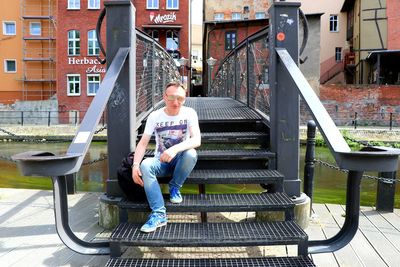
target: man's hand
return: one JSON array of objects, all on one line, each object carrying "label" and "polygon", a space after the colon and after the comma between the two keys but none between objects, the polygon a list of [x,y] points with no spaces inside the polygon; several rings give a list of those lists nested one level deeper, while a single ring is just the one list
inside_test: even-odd
[{"label": "man's hand", "polygon": [[144,185],[142,178],[141,179],[142,174],[140,170],[139,166],[133,166],[132,171],[132,176],[134,183],[135,183],[143,187]]},{"label": "man's hand", "polygon": [[172,160],[176,155],[177,154],[171,146],[170,148],[164,151],[160,156],[160,160],[161,162],[165,162],[168,163],[172,161]]}]

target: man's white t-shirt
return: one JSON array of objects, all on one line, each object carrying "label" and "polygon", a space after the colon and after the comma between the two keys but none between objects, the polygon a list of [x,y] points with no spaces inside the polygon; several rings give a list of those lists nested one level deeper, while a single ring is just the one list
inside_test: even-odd
[{"label": "man's white t-shirt", "polygon": [[199,127],[198,122],[198,118],[197,114],[193,108],[182,106],[178,115],[174,116],[170,116],[165,113],[164,108],[155,111],[150,114],[147,120],[144,132],[144,134],[151,136],[155,132],[156,146],[155,157],[159,157],[164,151],[172,146],[181,142],[189,138],[190,134],[189,128],[194,126]]}]

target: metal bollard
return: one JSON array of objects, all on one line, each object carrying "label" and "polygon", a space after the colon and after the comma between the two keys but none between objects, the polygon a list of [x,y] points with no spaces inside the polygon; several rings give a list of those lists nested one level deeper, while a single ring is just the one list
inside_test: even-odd
[{"label": "metal bollard", "polygon": [[314,187],[314,169],[315,163],[314,165],[315,153],[315,146],[316,140],[315,142],[316,132],[316,125],[314,121],[310,120],[307,124],[307,134],[306,153],[305,157],[304,176],[304,186],[303,190],[306,195],[310,198],[310,216],[312,212],[313,185]]}]

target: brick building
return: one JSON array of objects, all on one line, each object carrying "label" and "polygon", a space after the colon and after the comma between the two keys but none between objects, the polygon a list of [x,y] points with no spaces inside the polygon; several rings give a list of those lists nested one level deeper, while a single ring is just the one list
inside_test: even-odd
[{"label": "brick building", "polygon": [[3,67],[0,73],[0,103],[10,104],[18,100],[46,100],[53,96],[56,92],[55,62],[56,58],[55,50],[56,44],[55,38],[56,0],[23,0],[19,1],[2,1],[0,5],[0,18],[2,22],[2,32],[0,36],[0,56]]},{"label": "brick building", "polygon": [[[58,8],[57,47],[57,94],[60,110],[73,110],[70,116],[75,116],[75,110],[80,112],[82,117],[96,93],[106,70],[106,66],[99,63],[98,56],[100,51],[95,32],[96,24],[103,5],[103,0],[70,0],[59,3]],[[189,12],[188,0],[132,0],[136,10],[136,27],[159,41],[162,46],[169,50],[178,58],[182,56],[189,58],[188,26]],[[103,24],[102,35],[105,35],[106,20]],[[106,49],[105,36],[102,36],[102,42]]]},{"label": "brick building", "polygon": [[[263,0],[256,0],[252,1],[246,0],[235,0],[231,1],[215,0],[204,0],[204,12],[205,18],[203,36],[203,71],[203,85],[208,83],[209,79],[209,68],[206,61],[210,56],[218,60],[213,70],[213,74],[217,71],[219,63],[223,60],[225,56],[241,42],[249,36],[268,25],[267,13],[269,6],[269,1]],[[203,96],[208,89],[203,86]]]}]

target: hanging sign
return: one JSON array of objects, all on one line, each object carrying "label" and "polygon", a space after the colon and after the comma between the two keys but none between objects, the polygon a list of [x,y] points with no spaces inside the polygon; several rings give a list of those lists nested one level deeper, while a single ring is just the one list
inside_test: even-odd
[{"label": "hanging sign", "polygon": [[170,12],[172,13],[162,15],[160,14],[156,14],[153,12],[151,12],[150,15],[150,21],[151,21],[156,24],[163,24],[172,22],[176,21],[176,13],[174,12]]}]

